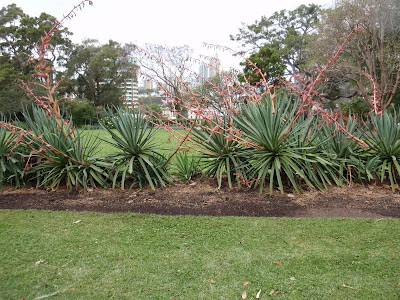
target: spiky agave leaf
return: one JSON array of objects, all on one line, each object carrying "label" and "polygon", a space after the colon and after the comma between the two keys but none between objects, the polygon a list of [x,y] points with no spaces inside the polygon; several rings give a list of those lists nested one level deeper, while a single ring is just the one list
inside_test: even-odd
[{"label": "spiky agave leaf", "polygon": [[188,182],[193,179],[201,173],[200,167],[200,163],[201,159],[198,157],[193,155],[189,155],[188,152],[179,152],[175,157],[173,164],[178,173],[178,176],[187,182]]},{"label": "spiky agave leaf", "polygon": [[62,123],[61,128],[54,116],[48,114],[43,109],[39,109],[34,107],[31,116],[25,109],[24,116],[31,134],[24,134],[23,136],[27,151],[29,154],[32,165],[28,172],[36,174],[37,182],[37,186],[44,186],[53,188],[57,188],[61,183],[65,183],[69,189],[82,187],[86,190],[90,187],[94,187],[98,185],[106,187],[108,174],[105,170],[106,164],[96,155],[98,151],[100,142],[96,137],[88,135],[82,136],[79,131],[73,128],[71,122]]},{"label": "spiky agave leaf", "polygon": [[305,182],[310,188],[316,186],[322,190],[325,186],[324,182],[329,182],[326,168],[314,168],[313,164],[318,162],[327,165],[332,164],[316,151],[312,126],[313,116],[298,116],[297,105],[289,102],[285,94],[278,94],[273,104],[271,100],[267,98],[258,103],[251,103],[243,107],[241,113],[234,118],[237,126],[251,143],[257,145],[244,150],[243,154],[250,163],[249,178],[256,179],[256,187],[259,183],[261,193],[265,184],[269,179],[269,190],[271,194],[276,183],[283,194],[284,180],[289,181],[295,191],[301,191],[301,182]]},{"label": "spiky agave leaf", "polygon": [[399,117],[397,113],[390,114],[386,111],[378,115],[373,112],[370,116],[372,127],[366,134],[366,142],[371,149],[372,153],[379,159],[379,162],[375,161],[377,165],[377,174],[383,182],[384,178],[388,178],[391,184],[392,190],[395,191],[397,182],[400,178],[400,166],[399,162],[400,158],[400,128]]},{"label": "spiky agave leaf", "polygon": [[221,187],[223,176],[226,174],[229,186],[231,189],[234,178],[239,186],[241,186],[241,181],[247,181],[247,177],[245,169],[245,161],[241,154],[243,147],[234,138],[230,139],[228,130],[231,123],[229,117],[225,116],[220,119],[214,117],[211,121],[213,125],[218,124],[219,130],[213,130],[208,126],[203,126],[199,128],[194,127],[192,139],[196,144],[201,145],[204,151],[200,152],[199,156],[201,157],[204,170],[203,176],[214,176],[217,178],[218,186]]},{"label": "spiky agave leaf", "polygon": [[[22,178],[23,162],[21,157],[18,152],[15,148],[15,136],[7,131],[6,128],[0,127],[0,190],[4,183],[8,183],[15,184],[16,188],[20,186],[22,182]],[[6,121],[3,115],[0,118],[4,123]]]},{"label": "spiky agave leaf", "polygon": [[101,122],[102,127],[111,135],[111,140],[103,140],[117,148],[117,152],[113,153],[108,156],[112,163],[114,172],[113,183],[114,188],[117,184],[118,179],[122,190],[128,177],[141,186],[146,182],[154,189],[156,185],[165,186],[170,180],[166,167],[163,165],[166,160],[164,156],[159,153],[161,149],[157,147],[154,137],[156,131],[145,117],[140,111],[136,114],[128,110],[117,108],[115,115],[111,109],[108,109],[104,112],[112,124],[112,129]]}]

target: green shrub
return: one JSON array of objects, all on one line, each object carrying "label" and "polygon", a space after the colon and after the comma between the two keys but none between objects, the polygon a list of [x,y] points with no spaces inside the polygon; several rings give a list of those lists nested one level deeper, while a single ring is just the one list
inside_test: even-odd
[{"label": "green shrub", "polygon": [[65,183],[71,190],[74,186],[77,190],[80,186],[86,190],[90,187],[95,187],[98,185],[102,187],[106,186],[108,175],[105,170],[106,164],[96,156],[100,140],[96,137],[88,135],[82,136],[78,130],[73,130],[72,124],[62,123],[60,128],[55,117],[47,115],[45,110],[34,107],[32,115],[25,111],[24,116],[28,127],[32,134],[27,133],[23,135],[23,141],[27,152],[30,156],[30,162],[32,166],[29,171],[31,174],[35,174],[38,186],[43,186],[53,188],[57,188],[61,183]]},{"label": "green shrub", "polygon": [[378,176],[382,182],[385,178],[389,179],[393,191],[395,190],[395,186],[400,177],[400,166],[399,162],[400,156],[400,130],[399,117],[397,113],[390,114],[386,111],[378,115],[372,113],[370,116],[372,127],[370,131],[366,133],[366,142],[371,149],[373,155],[376,157],[375,162]]},{"label": "green shrub", "polygon": [[[204,171],[203,176],[216,177],[218,182],[218,186],[221,188],[223,176],[226,175],[227,177],[229,187],[232,188],[232,183],[235,178],[238,185],[241,186],[241,181],[246,181],[245,161],[241,154],[243,147],[234,139],[230,139],[227,133],[230,125],[229,119],[226,116],[221,119],[214,117],[212,121],[208,126],[194,127],[192,140],[204,148],[200,155]],[[210,128],[218,124],[219,130],[213,130]]]},{"label": "green shrub", "polygon": [[320,150],[327,154],[329,161],[335,161],[339,166],[339,184],[342,184],[344,179],[348,181],[354,180],[361,181],[368,178],[371,173],[370,170],[368,161],[370,156],[367,150],[362,148],[357,142],[341,129],[345,128],[352,136],[361,139],[362,137],[362,131],[357,123],[357,119],[351,114],[347,117],[347,122],[341,114],[337,120],[337,123],[333,122],[320,122],[320,125],[318,138],[325,141],[320,144]]},{"label": "green shrub", "polygon": [[362,98],[358,97],[354,97],[351,101],[344,103],[340,103],[341,110],[350,114],[351,113],[361,116],[369,113],[371,109],[368,103]]},{"label": "green shrub", "polygon": [[269,179],[269,189],[272,194],[274,184],[278,184],[279,190],[283,193],[284,182],[291,185],[295,191],[301,191],[302,181],[311,188],[315,186],[322,189],[330,182],[330,178],[336,178],[335,169],[329,168],[335,165],[328,161],[326,155],[318,151],[320,141],[316,139],[318,132],[312,124],[313,115],[296,117],[298,105],[289,105],[285,94],[278,94],[273,103],[269,98],[257,103],[251,103],[243,107],[241,113],[234,117],[237,128],[242,131],[250,146],[242,151],[242,155],[248,163],[248,177],[255,181],[255,186],[260,185],[260,194]]},{"label": "green shrub", "polygon": [[63,109],[67,116],[71,116],[68,118],[73,120],[75,126],[81,126],[83,125],[97,123],[97,119],[95,119],[95,109],[91,103],[86,99],[74,99],[68,101],[64,103]]},{"label": "green shrub", "polygon": [[174,160],[173,165],[177,171],[179,177],[188,182],[196,177],[201,174],[200,164],[200,160],[198,157],[194,156],[189,156],[187,152],[179,152],[175,157],[175,162]]},{"label": "green shrub", "polygon": [[[114,175],[113,180],[113,187],[117,186],[117,181],[120,180],[121,189],[124,189],[126,178],[133,179],[133,185],[138,183],[141,188],[144,183],[148,183],[153,190],[157,184],[163,187],[170,181],[168,173],[164,165],[166,158],[157,151],[161,150],[156,145],[154,141],[154,135],[156,131],[145,117],[139,112],[135,114],[130,111],[118,108],[115,114],[109,108],[105,112],[106,116],[111,124],[111,126],[102,121],[101,124],[106,131],[111,135],[112,141],[104,140],[119,150],[117,153],[111,153],[108,157],[112,163]],[[110,129],[115,127],[115,130]]]},{"label": "green shrub", "polygon": [[[0,190],[4,183],[9,183],[19,187],[22,182],[22,171],[24,167],[23,161],[19,153],[17,148],[15,148],[14,135],[8,133],[6,129],[0,126]],[[1,118],[2,122],[6,119]]]}]

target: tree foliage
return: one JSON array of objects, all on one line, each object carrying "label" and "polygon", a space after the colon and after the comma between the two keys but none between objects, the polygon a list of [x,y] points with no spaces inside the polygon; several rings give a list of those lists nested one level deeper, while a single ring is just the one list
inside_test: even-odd
[{"label": "tree foliage", "polygon": [[149,78],[161,83],[161,88],[173,98],[172,104],[175,110],[180,111],[182,108],[178,100],[182,98],[185,90],[187,90],[185,84],[187,84],[191,77],[190,66],[191,68],[191,62],[190,58],[193,51],[189,46],[166,46],[154,44],[146,44],[143,48],[137,47],[134,55],[138,58],[138,62],[141,68],[141,73],[142,73]]},{"label": "tree foliage", "polygon": [[[328,72],[328,83],[332,83],[337,95],[345,94],[352,95],[361,95],[373,108],[373,93],[375,93],[379,110],[387,108],[396,96],[400,81],[400,0],[339,0],[332,9],[326,11],[320,25],[319,32],[310,49],[314,57],[310,64],[323,66],[344,38],[344,34],[349,33],[355,28],[359,29],[358,34],[353,35],[339,58]],[[328,98],[332,98],[328,90],[328,93],[324,93]]]},{"label": "tree foliage", "polygon": [[242,66],[244,66],[243,75],[239,75],[239,80],[243,82],[243,81],[247,80],[251,84],[257,84],[261,80],[263,75],[269,82],[277,84],[279,76],[283,74],[286,68],[281,58],[278,53],[267,45],[265,45],[257,52],[250,55],[247,61],[241,63]]},{"label": "tree foliage", "polygon": [[[0,9],[0,110],[4,113],[12,113],[21,111],[22,105],[31,102],[24,91],[16,82],[17,78],[28,81],[34,70],[33,66],[29,61],[30,57],[36,53],[37,47],[41,42],[41,37],[45,31],[49,31],[53,26],[56,19],[52,16],[42,12],[39,17],[32,17],[24,13],[22,9],[16,6],[16,4],[11,4]],[[55,32],[50,41],[47,58],[51,64],[61,66],[65,64],[66,58],[66,53],[71,44],[69,37],[71,34],[66,27]]]},{"label": "tree foliage", "polygon": [[233,107],[237,107],[243,102],[242,95],[242,90],[237,88],[238,86],[238,81],[240,78],[240,74],[232,69],[226,72],[217,73],[215,77],[209,78],[199,85],[194,88],[192,94],[197,96],[193,99],[202,106],[209,111],[213,111],[222,114],[226,112],[226,100],[228,98]]},{"label": "tree foliage", "polygon": [[304,65],[305,61],[304,50],[308,43],[309,36],[314,33],[321,13],[321,9],[318,5],[312,4],[309,5],[301,5],[293,11],[282,10],[269,17],[263,16],[253,24],[243,26],[236,35],[231,35],[231,39],[242,42],[242,46],[250,50],[251,53],[259,53],[258,58],[265,57],[266,53],[270,52],[267,56],[268,59],[264,60],[264,69],[272,69],[277,60],[269,58],[279,56],[283,64],[288,67],[287,74],[296,74],[304,70]]},{"label": "tree foliage", "polygon": [[113,106],[119,106],[121,103],[121,97],[123,93],[119,86],[126,80],[136,78],[137,66],[131,56],[132,45],[123,45],[111,40],[106,44],[100,46],[96,40],[85,40],[82,44],[74,45],[70,53],[70,59],[66,65],[67,69],[66,75],[67,81],[65,87],[67,93],[79,98],[85,98],[95,105],[104,107]]}]

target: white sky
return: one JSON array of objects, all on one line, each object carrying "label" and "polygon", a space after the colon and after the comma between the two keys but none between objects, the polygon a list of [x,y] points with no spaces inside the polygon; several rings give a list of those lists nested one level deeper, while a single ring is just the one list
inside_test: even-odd
[{"label": "white sky", "polygon": [[[142,45],[146,43],[151,43],[169,45],[188,45],[193,48],[199,53],[206,55],[215,55],[216,50],[206,50],[201,43],[205,42],[231,47],[240,50],[240,44],[230,41],[229,35],[238,33],[238,28],[242,27],[242,23],[250,24],[259,19],[264,15],[268,17],[275,12],[283,9],[292,10],[302,4],[309,4],[313,3],[325,6],[330,6],[333,0],[283,0],[279,1],[273,0],[199,0],[195,1],[173,0],[93,0],[93,6],[88,5],[71,20],[67,20],[64,24],[74,35],[70,38],[75,42],[80,42],[85,38],[91,38],[98,39],[101,43],[105,43],[110,39],[123,43],[132,42]],[[38,16],[42,11],[54,16],[59,20],[72,9],[74,5],[79,4],[80,0],[0,0],[0,7],[13,3],[22,8],[25,13],[31,16]],[[236,62],[232,59],[230,55],[218,52],[219,57],[224,67],[235,66]]]}]

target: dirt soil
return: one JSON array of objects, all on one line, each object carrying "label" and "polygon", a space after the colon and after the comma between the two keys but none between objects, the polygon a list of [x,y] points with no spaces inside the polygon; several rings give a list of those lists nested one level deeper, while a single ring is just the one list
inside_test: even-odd
[{"label": "dirt soil", "polygon": [[78,191],[71,191],[61,188],[56,191],[49,191],[44,189],[28,188],[17,189],[5,186],[0,193],[0,209],[32,209],[65,210],[106,212],[131,212],[150,213],[170,215],[193,215],[291,217],[351,217],[380,218],[391,217],[400,218],[400,193],[397,189],[394,194],[388,185],[373,185],[365,186],[353,184],[340,187],[333,186],[323,193],[315,190],[311,191],[306,191],[301,194],[288,193],[284,194],[277,192],[270,195],[266,192],[260,195],[257,190],[243,190],[223,188],[218,189],[215,181],[209,180],[205,182],[196,182],[191,184],[175,183],[164,189],[158,189],[154,191],[150,189],[124,191],[118,190],[105,190],[97,189],[90,192]]}]

